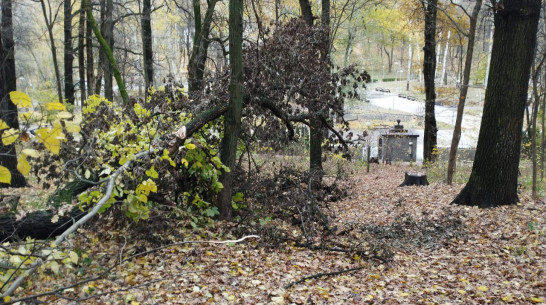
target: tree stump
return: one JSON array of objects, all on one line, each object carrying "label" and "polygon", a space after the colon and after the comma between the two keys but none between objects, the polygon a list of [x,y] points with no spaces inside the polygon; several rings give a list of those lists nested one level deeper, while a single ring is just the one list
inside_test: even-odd
[{"label": "tree stump", "polygon": [[420,186],[429,185],[426,174],[416,173],[410,173],[406,172],[404,181],[399,187],[415,185]]}]

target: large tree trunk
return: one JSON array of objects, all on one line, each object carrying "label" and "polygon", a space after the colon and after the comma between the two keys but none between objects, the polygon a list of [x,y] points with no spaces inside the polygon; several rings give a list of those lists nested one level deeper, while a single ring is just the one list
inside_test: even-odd
[{"label": "large tree trunk", "polygon": [[[19,129],[18,116],[17,107],[10,101],[9,92],[16,90],[15,46],[13,36],[12,11],[12,0],[3,0],[1,3],[1,18],[0,41],[0,117],[10,128]],[[26,180],[17,169],[17,162],[15,145],[4,145],[0,140],[0,165],[5,167],[11,172],[11,181],[10,185],[0,184],[0,188],[8,186],[15,187],[21,187],[26,186]]]},{"label": "large tree trunk", "polygon": [[75,99],[75,92],[73,78],[73,66],[74,54],[72,43],[72,0],[63,0],[64,12],[64,87],[65,97],[68,103],[74,104]]},{"label": "large tree trunk", "polygon": [[495,28],[491,60],[491,68],[485,98],[483,114],[473,169],[468,182],[453,202],[457,204],[485,207],[492,207],[508,204],[514,204],[518,202],[517,183],[521,144],[524,110],[526,103],[530,68],[532,63],[541,4],[541,0],[506,0],[500,5],[496,6],[494,18]]},{"label": "large tree trunk", "polygon": [[201,12],[199,0],[193,0],[194,11],[195,31],[193,46],[189,62],[188,72],[189,88],[190,93],[199,92],[203,87],[203,81],[205,69],[205,65],[208,55],[208,47],[210,43],[210,33],[215,6],[218,0],[211,0],[208,5],[204,20],[201,23]]},{"label": "large tree trunk", "polygon": [[[230,66],[231,70],[229,92],[229,106],[224,121],[224,135],[221,145],[221,161],[228,167],[233,170],[236,162],[237,144],[239,139],[244,90],[244,78],[242,54],[243,12],[243,0],[230,0],[229,5],[229,34]],[[233,171],[224,172],[220,178],[223,185],[224,186],[219,195],[219,202],[220,217],[229,220],[233,217],[232,199]]]},{"label": "large tree trunk", "polygon": [[299,2],[301,13],[301,17],[303,18],[307,25],[312,26],[313,26],[314,21],[314,17],[312,13],[311,7],[309,1],[310,0],[299,0]]},{"label": "large tree trunk", "polygon": [[50,41],[50,50],[52,54],[52,57],[54,68],[56,80],[58,99],[61,104],[63,101],[63,97],[61,80],[59,64],[58,63],[56,47],[53,30],[54,25],[54,21],[52,19],[51,12],[52,10],[50,1],[48,2],[49,8],[49,17],[48,14],[48,9],[46,8],[45,1],[41,0],[40,3],[41,3],[42,11],[46,25]]},{"label": "large tree trunk", "polygon": [[426,100],[425,103],[425,117],[424,140],[424,162],[434,162],[435,158],[433,151],[437,144],[437,129],[435,115],[435,99],[436,97],[434,79],[435,81],[436,61],[435,47],[436,43],[436,30],[437,8],[437,0],[430,0],[423,4],[425,7],[425,28],[424,65],[423,72],[424,76]]},{"label": "large tree trunk", "polygon": [[461,134],[461,128],[464,110],[471,70],[473,54],[475,42],[476,27],[479,13],[482,4],[482,0],[477,0],[470,18],[470,23],[468,40],[467,51],[463,75],[463,82],[460,91],[459,101],[457,109],[457,114],[451,144],[448,163],[446,183],[451,185],[456,166],[456,156]]},{"label": "large tree trunk", "polygon": [[81,106],[83,106],[83,102],[86,98],[86,88],[85,65],[85,30],[86,30],[85,26],[86,22],[84,4],[84,0],[81,0],[79,15],[78,36],[78,68],[79,76],[80,80],[79,81],[81,96]]},{"label": "large tree trunk", "polygon": [[153,85],[154,72],[153,69],[153,56],[152,39],[151,16],[151,0],[143,0],[143,8],[141,20],[141,30],[143,49],[144,75],[145,80],[146,96],[147,94],[147,89]]}]

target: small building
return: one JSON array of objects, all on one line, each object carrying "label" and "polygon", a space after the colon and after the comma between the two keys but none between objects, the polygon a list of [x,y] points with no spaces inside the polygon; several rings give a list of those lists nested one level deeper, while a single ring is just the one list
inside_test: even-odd
[{"label": "small building", "polygon": [[378,143],[378,156],[381,161],[386,162],[396,161],[415,162],[417,155],[417,138],[419,135],[410,133],[405,129],[403,125],[400,125],[400,120],[397,120],[397,124],[386,133],[380,135]]}]

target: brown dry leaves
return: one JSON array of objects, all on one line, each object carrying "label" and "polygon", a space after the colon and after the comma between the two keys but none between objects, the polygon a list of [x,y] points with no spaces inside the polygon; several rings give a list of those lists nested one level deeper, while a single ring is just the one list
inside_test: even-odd
[{"label": "brown dry leaves", "polygon": [[[336,217],[330,220],[339,230],[349,224],[367,226],[388,226],[403,214],[415,220],[439,221],[446,214],[458,215],[464,229],[464,235],[433,241],[437,247],[393,247],[395,255],[391,263],[387,264],[372,260],[367,261],[353,255],[296,248],[290,244],[284,244],[278,249],[264,249],[253,244],[219,245],[196,244],[169,248],[133,260],[114,270],[106,280],[97,281],[74,289],[73,296],[83,297],[119,289],[125,290],[91,299],[83,303],[98,304],[293,304],[519,304],[544,303],[545,293],[546,240],[545,203],[534,203],[527,194],[521,194],[521,205],[484,210],[448,204],[462,187],[436,184],[424,187],[396,187],[403,181],[405,168],[379,165],[373,167],[370,174],[357,175],[348,182],[349,196],[343,200],[330,205],[327,213]],[[110,232],[111,238],[98,241],[92,237],[80,238],[78,242],[81,247],[91,248],[92,266],[109,265],[142,247],[138,241],[124,241],[123,232]],[[33,279],[30,291],[36,292],[50,289],[59,284],[71,284],[83,278],[70,273],[62,280],[43,273],[40,279]],[[360,271],[316,279],[284,289],[285,285],[310,275],[358,267],[365,267]],[[189,234],[185,240],[217,239],[216,233],[208,232]],[[69,302],[55,298],[55,304],[69,304]],[[217,223],[217,228],[225,228],[227,224]],[[273,223],[289,229],[289,224]],[[92,232],[84,232],[83,236],[93,236]],[[186,229],[172,228],[181,232]]]}]

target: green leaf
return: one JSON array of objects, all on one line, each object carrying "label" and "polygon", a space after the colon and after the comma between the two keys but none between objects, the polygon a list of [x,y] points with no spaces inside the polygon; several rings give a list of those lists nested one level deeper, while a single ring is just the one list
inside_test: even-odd
[{"label": "green leaf", "polygon": [[145,171],[146,175],[149,177],[154,178],[158,178],[158,174],[153,165],[150,169]]}]

